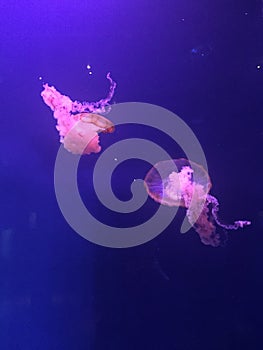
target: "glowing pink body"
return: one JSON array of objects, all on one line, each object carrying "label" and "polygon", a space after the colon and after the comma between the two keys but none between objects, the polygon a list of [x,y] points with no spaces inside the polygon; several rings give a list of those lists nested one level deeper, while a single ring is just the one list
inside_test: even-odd
[{"label": "glowing pink body", "polygon": [[148,173],[145,178],[145,186],[148,193],[154,200],[162,204],[170,206],[182,206],[186,208],[186,214],[189,221],[199,235],[202,243],[216,247],[222,243],[222,237],[217,231],[217,226],[227,230],[235,230],[251,224],[251,222],[244,220],[235,221],[234,224],[222,224],[217,215],[219,208],[219,204],[216,198],[209,194],[211,183],[209,176],[203,167],[197,164],[184,159],[163,161],[156,164]]},{"label": "glowing pink body", "polygon": [[113,96],[117,84],[111,79],[109,72],[106,77],[110,82],[110,90],[107,97],[97,102],[83,102],[73,101],[67,96],[63,95],[52,86],[45,84],[41,95],[44,101],[51,109],[54,113],[54,117],[57,121],[56,127],[60,136],[60,141],[68,151],[77,154],[85,154],[96,153],[100,151],[99,138],[98,134],[101,132],[114,132],[114,125],[106,118],[100,115],[99,113],[105,113],[107,108],[109,108],[109,103]]}]

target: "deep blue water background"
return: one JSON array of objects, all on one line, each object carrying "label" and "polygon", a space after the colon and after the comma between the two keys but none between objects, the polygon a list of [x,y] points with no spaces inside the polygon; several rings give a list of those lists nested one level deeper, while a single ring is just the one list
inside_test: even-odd
[{"label": "deep blue water background", "polygon": [[[225,350],[262,348],[262,313],[263,273],[262,250],[263,208],[262,199],[263,89],[263,21],[261,1],[208,0],[142,1],[16,1],[0,2],[0,60],[1,118],[0,159],[1,173],[0,272],[0,350],[109,349]],[[83,239],[68,226],[57,205],[53,186],[53,169],[59,144],[54,119],[40,98],[41,84],[40,77],[74,99],[95,101],[105,96],[109,85],[104,76],[109,70],[118,84],[113,102],[139,101],[160,105],[178,114],[194,131],[205,151],[213,184],[213,194],[219,198],[221,205],[221,216],[230,221],[244,217],[252,221],[252,226],[230,234],[228,243],[223,249],[203,246],[193,229],[186,235],[179,235],[179,227],[184,215],[183,209],[165,232],[152,241],[135,248],[118,250],[97,246]],[[127,200],[130,177],[143,177],[149,168],[145,163],[132,164],[128,162],[118,169],[115,185],[118,196]],[[126,136],[154,138],[154,133],[134,127],[127,131],[120,128],[110,137],[102,137],[102,145],[106,147]],[[173,155],[175,146],[160,135],[156,141]],[[99,155],[93,155],[83,161],[92,166]],[[88,75],[87,64],[91,64],[93,75]]]}]

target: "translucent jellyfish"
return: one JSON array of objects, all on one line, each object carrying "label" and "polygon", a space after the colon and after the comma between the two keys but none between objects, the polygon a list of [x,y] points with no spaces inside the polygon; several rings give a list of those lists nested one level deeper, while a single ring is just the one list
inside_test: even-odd
[{"label": "translucent jellyfish", "polygon": [[[144,183],[149,196],[159,203],[169,206],[181,206],[186,208],[186,214],[189,221],[199,235],[202,243],[216,247],[222,244],[227,230],[236,230],[252,223],[250,221],[242,220],[236,221],[232,224],[223,224],[218,217],[219,204],[216,198],[209,194],[212,185],[208,174],[203,167],[193,162],[186,159],[177,159],[158,162],[152,167],[145,177]],[[223,232],[219,232],[218,227],[223,228]]]},{"label": "translucent jellyfish", "polygon": [[67,96],[61,94],[55,87],[44,83],[44,90],[40,93],[44,101],[51,109],[54,113],[54,117],[57,121],[56,127],[60,136],[60,141],[68,151],[77,154],[87,154],[100,152],[101,148],[99,144],[99,133],[101,132],[110,133],[114,131],[114,126],[112,122],[99,114],[109,112],[110,107],[109,103],[113,97],[116,86],[116,84],[112,79],[109,72],[106,77],[110,82],[110,89],[106,98],[96,102],[83,102],[73,101]]}]

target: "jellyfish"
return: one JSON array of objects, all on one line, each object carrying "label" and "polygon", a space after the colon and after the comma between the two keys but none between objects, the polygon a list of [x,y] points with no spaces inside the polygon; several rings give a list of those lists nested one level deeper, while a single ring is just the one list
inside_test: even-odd
[{"label": "jellyfish", "polygon": [[73,101],[67,96],[63,95],[53,86],[46,84],[43,85],[44,89],[41,93],[44,103],[49,106],[53,112],[54,117],[57,121],[56,129],[58,130],[60,137],[60,141],[68,151],[74,154],[84,154],[97,153],[101,151],[101,148],[99,144],[99,132],[112,133],[114,130],[114,126],[112,122],[102,115],[110,111],[110,107],[109,103],[113,97],[116,86],[116,84],[112,79],[109,72],[106,77],[110,82],[110,89],[107,97],[97,102],[85,102]]},{"label": "jellyfish", "polygon": [[[236,221],[232,224],[225,224],[221,222],[218,216],[219,207],[219,203],[217,199],[209,193],[212,185],[210,178],[206,170],[198,164],[183,158],[173,160],[161,161],[154,165],[147,174],[144,180],[144,184],[149,195],[153,199],[157,202],[164,205],[182,207],[186,208],[186,215],[190,224],[198,234],[203,244],[215,247],[223,244],[228,230],[236,230],[252,223],[246,220],[240,220]],[[221,232],[218,228],[222,228]]]}]

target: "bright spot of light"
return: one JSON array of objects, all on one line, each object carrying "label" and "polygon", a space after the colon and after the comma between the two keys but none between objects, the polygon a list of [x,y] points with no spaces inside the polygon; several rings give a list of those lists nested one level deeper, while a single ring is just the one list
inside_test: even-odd
[{"label": "bright spot of light", "polygon": [[91,75],[93,74],[91,70],[91,65],[89,64],[87,64],[86,68],[90,71],[88,72],[90,76]]},{"label": "bright spot of light", "polygon": [[41,76],[37,79],[42,80],[44,78]]},{"label": "bright spot of light", "polygon": [[262,67],[259,65],[257,65],[257,69],[260,69]]},{"label": "bright spot of light", "polygon": [[118,161],[118,158],[114,158],[114,161]]}]

